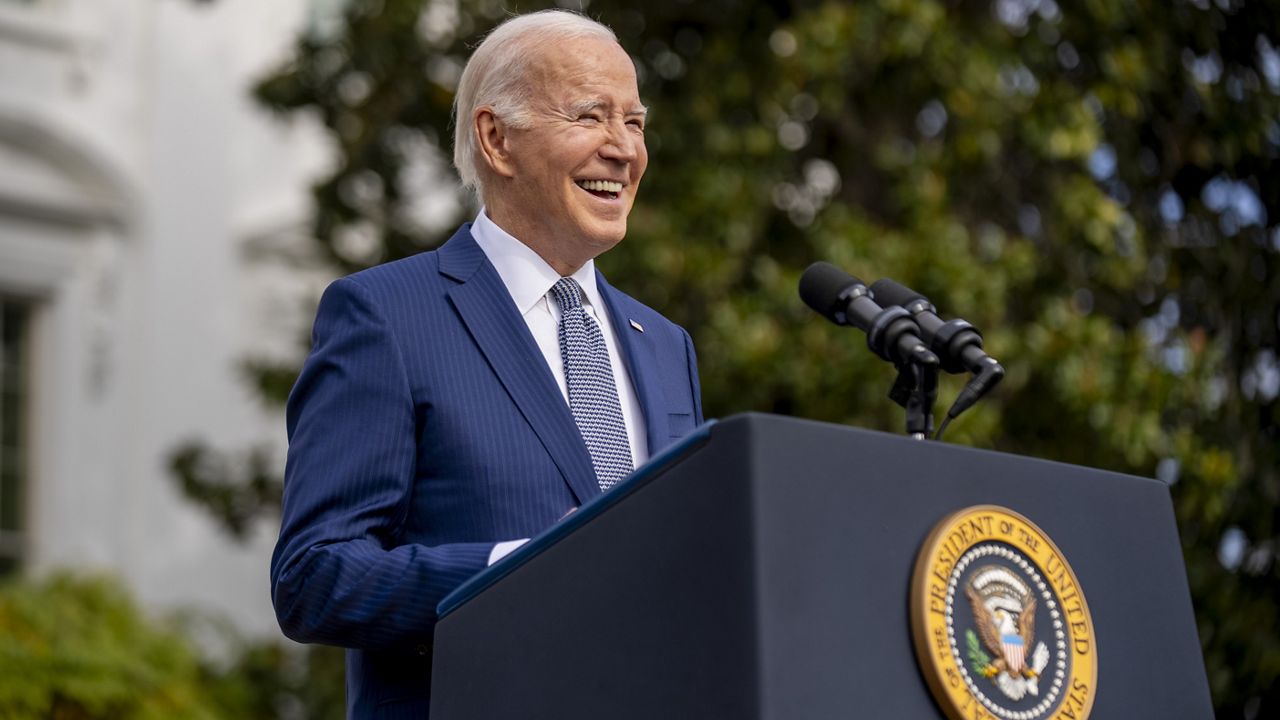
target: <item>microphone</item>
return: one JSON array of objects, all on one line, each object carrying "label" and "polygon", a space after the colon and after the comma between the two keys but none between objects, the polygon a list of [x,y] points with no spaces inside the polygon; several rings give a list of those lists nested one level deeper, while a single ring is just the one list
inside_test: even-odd
[{"label": "microphone", "polygon": [[914,364],[929,366],[939,366],[940,360],[919,337],[920,329],[907,310],[901,307],[882,308],[873,298],[872,293],[861,280],[826,262],[815,262],[802,273],[799,285],[799,295],[809,307],[838,325],[855,327],[866,332],[868,346],[876,355],[897,365]]},{"label": "microphone", "polygon": [[925,296],[890,279],[885,278],[875,282],[870,289],[884,304],[905,308],[918,324],[921,337],[940,358],[942,369],[951,374],[971,373],[975,376],[966,386],[948,413],[949,418],[957,416],[992,389],[1004,377],[1005,369],[983,350],[982,336],[978,329],[962,319],[943,321],[936,313],[936,309]]}]

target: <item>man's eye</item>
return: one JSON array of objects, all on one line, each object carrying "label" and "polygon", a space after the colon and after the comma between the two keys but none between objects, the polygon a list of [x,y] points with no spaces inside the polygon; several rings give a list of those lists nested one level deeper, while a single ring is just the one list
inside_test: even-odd
[{"label": "man's eye", "polygon": [[599,113],[587,113],[579,116],[579,122],[601,122],[603,118]]}]

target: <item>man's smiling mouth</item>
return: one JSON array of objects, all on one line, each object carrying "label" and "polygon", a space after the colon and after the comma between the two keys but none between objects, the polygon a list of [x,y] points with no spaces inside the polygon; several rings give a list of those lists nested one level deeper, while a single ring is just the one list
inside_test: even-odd
[{"label": "man's smiling mouth", "polygon": [[597,197],[608,199],[617,199],[623,188],[622,183],[605,180],[579,180],[575,183],[584,190]]}]

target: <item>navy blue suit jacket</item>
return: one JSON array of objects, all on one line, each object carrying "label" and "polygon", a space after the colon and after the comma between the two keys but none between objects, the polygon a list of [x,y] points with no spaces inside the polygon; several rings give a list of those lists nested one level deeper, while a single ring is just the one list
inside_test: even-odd
[{"label": "navy blue suit jacket", "polygon": [[[314,325],[312,350],[290,396],[287,411],[289,441],[281,534],[271,564],[273,602],[283,631],[292,639],[347,647],[347,709],[353,718],[426,717],[436,603],[485,565],[494,542],[533,536],[600,492],[587,450],[549,368],[496,271],[464,225],[442,248],[339,279],[324,292]],[[644,415],[649,452],[655,453],[702,422],[698,378],[692,343],[687,333],[655,312],[597,279]]]}]

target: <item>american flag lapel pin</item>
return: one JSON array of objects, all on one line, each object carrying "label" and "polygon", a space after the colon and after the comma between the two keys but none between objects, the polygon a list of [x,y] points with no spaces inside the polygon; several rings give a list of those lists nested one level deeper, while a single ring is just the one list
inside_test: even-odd
[{"label": "american flag lapel pin", "polygon": [[629,319],[630,325],[636,330],[642,333],[645,331],[642,325],[633,319]]}]

